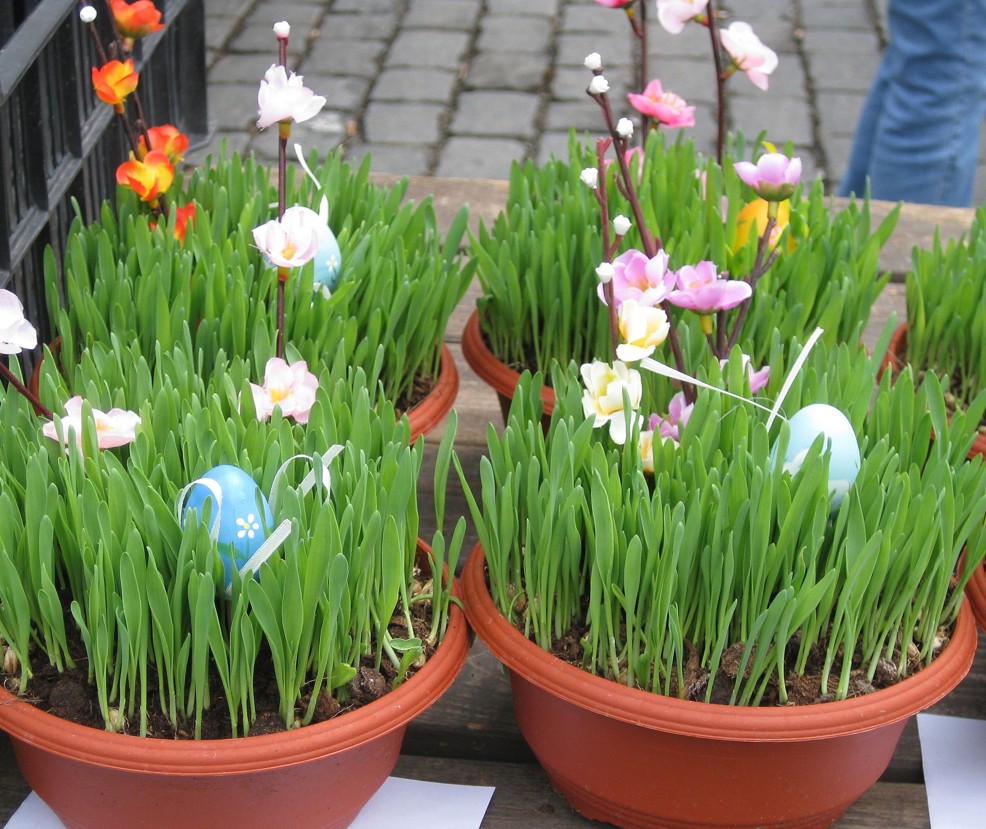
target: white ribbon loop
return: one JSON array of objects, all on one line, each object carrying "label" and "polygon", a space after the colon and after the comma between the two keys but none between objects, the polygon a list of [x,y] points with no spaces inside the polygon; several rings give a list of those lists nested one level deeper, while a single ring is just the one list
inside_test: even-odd
[{"label": "white ribbon loop", "polygon": [[208,489],[215,504],[209,529],[210,540],[215,543],[218,538],[223,495],[222,490],[215,480],[207,478],[199,478],[186,485],[180,492],[176,504],[176,515],[181,526],[184,527],[184,510],[187,499],[194,487],[203,486]]}]

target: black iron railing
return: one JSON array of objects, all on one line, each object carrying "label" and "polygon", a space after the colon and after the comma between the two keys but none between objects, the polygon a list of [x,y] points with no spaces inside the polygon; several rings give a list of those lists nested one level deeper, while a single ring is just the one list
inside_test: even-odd
[{"label": "black iron railing", "polygon": [[[115,171],[129,149],[111,108],[95,99],[89,73],[95,61],[92,44],[78,18],[79,0],[0,0],[0,286],[14,291],[25,305],[25,312],[47,339],[47,316],[43,308],[43,258],[45,247],[51,245],[59,262],[66,235],[74,215],[71,201],[77,200],[87,221],[96,217],[103,201],[115,197]],[[139,41],[134,55],[141,73],[140,92],[149,125],[173,123],[195,143],[205,141],[208,131],[204,30],[204,0],[155,0],[167,27]],[[101,13],[99,23],[106,23],[104,0],[90,0]]]}]

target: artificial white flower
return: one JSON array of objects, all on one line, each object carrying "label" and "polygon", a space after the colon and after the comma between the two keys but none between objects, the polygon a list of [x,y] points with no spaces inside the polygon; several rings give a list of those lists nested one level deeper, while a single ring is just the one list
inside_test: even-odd
[{"label": "artificial white flower", "polygon": [[628,139],[633,136],[634,127],[633,122],[628,118],[624,117],[620,118],[616,126],[616,130],[617,134],[624,138]]},{"label": "artificial white flower", "polygon": [[23,306],[17,296],[8,290],[0,289],[0,354],[17,354],[26,349],[31,350],[37,346],[37,333],[35,329],[24,317]]},{"label": "artificial white flower", "polygon": [[287,38],[290,33],[290,24],[286,21],[279,21],[274,24],[273,31],[278,38]]},{"label": "artificial white flower", "polygon": [[602,66],[602,62],[600,54],[597,52],[593,52],[585,57],[584,62],[585,67],[592,71],[599,70]]},{"label": "artificial white flower", "polygon": [[613,225],[615,233],[619,236],[625,236],[632,226],[630,219],[623,215],[617,215],[613,220]]},{"label": "artificial white flower", "polygon": [[[116,408],[111,409],[106,413],[92,407],[91,412],[95,425],[98,449],[112,448],[131,443],[135,438],[135,429],[141,422],[140,416],[133,412]],[[82,432],[83,397],[75,396],[65,402],[65,412],[59,419],[59,427],[52,420],[43,424],[42,431],[46,437],[60,442],[67,447],[74,444],[81,450]]]},{"label": "artificial white flower", "polygon": [[608,92],[610,88],[609,83],[603,75],[595,75],[590,82],[588,89],[589,93],[593,95],[598,95]]},{"label": "artificial white flower", "polygon": [[618,444],[625,443],[627,436],[627,416],[624,411],[624,391],[626,392],[631,410],[630,421],[633,425],[641,420],[640,416],[632,413],[639,407],[642,391],[640,372],[629,368],[622,361],[615,361],[612,366],[599,360],[581,366],[581,374],[586,390],[583,395],[583,409],[586,417],[594,417],[594,426],[598,427],[609,424],[611,438]]},{"label": "artificial white flower", "polygon": [[581,181],[591,188],[595,189],[598,185],[598,170],[593,167],[588,167],[581,170],[580,177]]},{"label": "artificial white flower", "polygon": [[635,299],[625,299],[619,307],[618,314],[618,328],[624,342],[618,345],[616,352],[618,358],[626,362],[635,362],[650,356],[658,346],[664,342],[670,330],[670,324],[666,314],[661,308],[639,304]]},{"label": "artificial white flower", "polygon": [[94,22],[97,17],[97,12],[94,7],[87,5],[80,8],[79,15],[81,21],[86,24]]},{"label": "artificial white flower", "polygon": [[614,266],[608,262],[602,262],[596,269],[596,273],[601,283],[605,284],[610,282],[613,278],[615,274]]},{"label": "artificial white flower", "polygon": [[289,365],[285,360],[275,357],[267,361],[263,386],[250,383],[258,420],[269,420],[275,407],[280,407],[283,417],[293,417],[297,423],[307,423],[310,415],[310,411],[315,402],[318,383],[316,376],[307,370],[307,363],[302,359]]},{"label": "artificial white flower", "polygon": [[642,469],[646,474],[654,474],[653,442],[654,434],[653,430],[639,432],[638,447],[641,459]]},{"label": "artificial white flower", "polygon": [[310,119],[320,112],[326,101],[324,97],[315,95],[313,91],[303,85],[303,77],[292,72],[289,76],[284,66],[276,64],[270,67],[260,85],[258,96],[259,117],[257,123],[258,128],[262,129],[276,123],[293,121],[299,123]]},{"label": "artificial white flower", "polygon": [[297,205],[287,209],[280,220],[273,220],[253,229],[254,242],[273,267],[295,268],[305,264],[315,256],[321,240],[328,228],[318,213],[306,207]]}]

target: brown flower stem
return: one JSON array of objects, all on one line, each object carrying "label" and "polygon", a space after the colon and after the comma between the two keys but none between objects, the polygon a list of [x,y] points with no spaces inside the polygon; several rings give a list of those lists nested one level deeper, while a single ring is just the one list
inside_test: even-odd
[{"label": "brown flower stem", "polygon": [[759,239],[754,264],[745,279],[751,286],[751,297],[744,301],[740,306],[730,335],[725,353],[729,353],[738,341],[739,334],[748,311],[758,281],[771,267],[778,255],[776,248],[767,254],[769,240],[777,221],[773,216],[769,216],[764,232]]},{"label": "brown flower stem", "polygon": [[[637,39],[639,51],[638,59],[639,77],[639,90],[642,91],[646,86],[649,80],[648,57],[648,43],[646,10],[648,0],[638,0],[636,12],[632,3],[624,8],[633,33]],[[646,139],[653,126],[650,119],[644,117],[641,146],[646,143]]]},{"label": "brown flower stem", "polygon": [[709,0],[706,16],[715,71],[717,100],[717,130],[716,157],[717,163],[721,166],[723,161],[725,137],[726,113],[725,83],[728,77],[722,66],[722,53],[716,21],[717,16],[714,0]]},{"label": "brown flower stem", "polygon": [[49,420],[53,420],[53,413],[46,407],[40,401],[10,370],[4,361],[0,361],[0,374],[18,391],[29,401],[36,410]]},{"label": "brown flower stem", "polygon": [[284,333],[285,287],[289,273],[289,268],[279,266],[277,269],[278,280],[277,285],[277,327],[276,356],[282,359],[284,358]]},{"label": "brown flower stem", "polygon": [[[291,121],[281,121],[278,126],[279,147],[278,158],[278,221],[283,218],[286,207],[286,174],[287,142],[290,135]],[[277,270],[278,279],[277,292],[277,331],[276,354],[278,358],[284,359],[284,338],[285,286],[289,273],[287,268],[279,266]],[[280,65],[287,69],[288,36],[277,35]]]},{"label": "brown flower stem", "polygon": [[[619,238],[611,241],[610,232],[605,162],[604,157],[607,150],[611,143],[609,139],[598,139],[597,144],[597,161],[598,183],[594,193],[600,206],[602,239],[603,243],[604,261],[610,264],[619,242]],[[603,285],[603,292],[607,305],[612,355],[616,360],[616,351],[619,343],[618,332],[618,323],[616,311],[614,291],[611,280]]]}]

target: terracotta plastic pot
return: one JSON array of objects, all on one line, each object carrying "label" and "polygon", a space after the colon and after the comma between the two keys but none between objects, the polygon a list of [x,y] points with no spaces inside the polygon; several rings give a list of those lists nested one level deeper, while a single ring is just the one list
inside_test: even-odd
[{"label": "terracotta plastic pot", "polygon": [[408,411],[407,415],[410,422],[412,442],[422,435],[427,435],[439,425],[451,409],[459,390],[459,375],[453,356],[449,348],[442,344],[440,371],[435,385],[426,397]]},{"label": "terracotta plastic pot", "polygon": [[391,772],[397,760],[407,724],[434,702],[449,687],[465,661],[469,646],[468,628],[462,612],[453,605],[445,639],[426,665],[406,682],[377,701],[326,722],[278,734],[223,740],[166,740],[114,734],[61,720],[0,689],[0,726],[9,733],[23,777],[70,829],[214,829],[218,825],[247,829],[325,829],[348,826]]},{"label": "terracotta plastic pot", "polygon": [[691,829],[717,827],[777,827],[811,829],[830,826],[886,769],[907,719],[946,695],[968,672],[976,651],[976,627],[964,603],[951,642],[930,666],[891,688],[849,700],[808,706],[746,708],[679,700],[632,689],[589,674],[548,654],[518,632],[496,609],[486,585],[484,554],[477,544],[463,571],[462,586],[467,616],[476,633],[509,670],[518,726],[556,789],[584,816],[631,828]]},{"label": "terracotta plastic pot", "polygon": [[[449,348],[443,344],[441,352],[440,371],[435,385],[426,397],[407,412],[411,430],[410,441],[414,441],[420,436],[429,434],[440,424],[452,407],[459,389],[459,375],[453,356]],[[40,372],[44,354],[36,363],[28,384],[29,389],[37,397],[39,393]],[[60,341],[59,337],[50,348],[53,354],[57,353]]]},{"label": "terracotta plastic pot", "polygon": [[[893,333],[886,353],[881,364],[880,375],[889,367],[895,372],[900,371],[907,362],[907,326],[906,322],[897,326]],[[986,435],[979,433],[975,439],[969,452],[969,458],[979,455],[986,457]]]},{"label": "terracotta plastic pot", "polygon": [[[521,375],[498,359],[488,347],[482,335],[478,311],[474,310],[468,319],[462,337],[462,350],[467,362],[479,377],[496,391],[502,415],[505,423],[509,412],[510,404]],[[546,430],[555,402],[555,394],[550,387],[544,386],[541,390],[543,409],[542,422]]]},{"label": "terracotta plastic pot", "polygon": [[969,601],[974,616],[980,628],[986,630],[986,568],[981,566],[974,571],[966,586],[965,593]]}]

